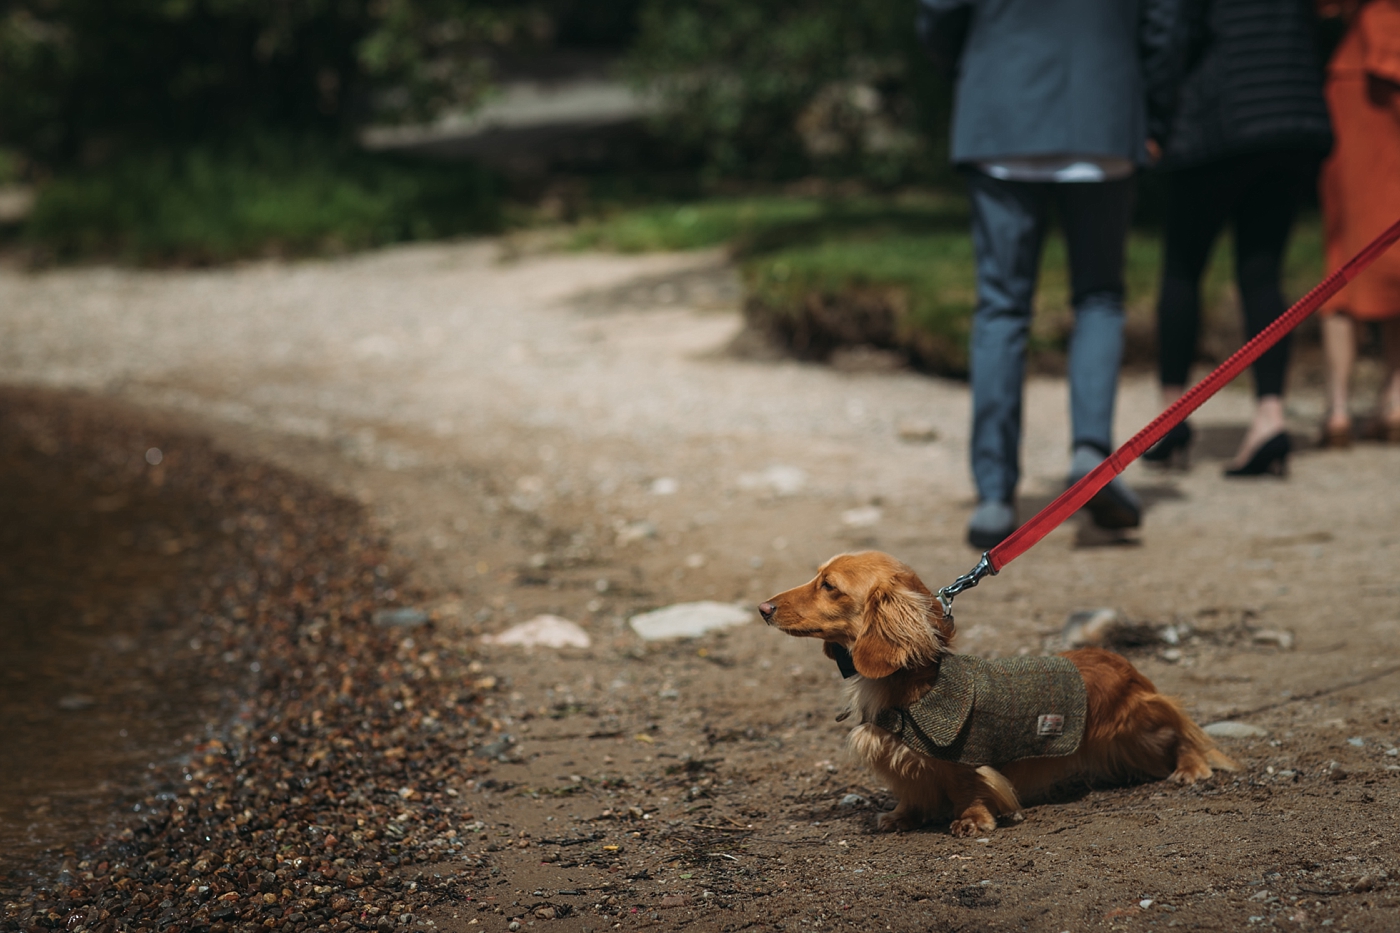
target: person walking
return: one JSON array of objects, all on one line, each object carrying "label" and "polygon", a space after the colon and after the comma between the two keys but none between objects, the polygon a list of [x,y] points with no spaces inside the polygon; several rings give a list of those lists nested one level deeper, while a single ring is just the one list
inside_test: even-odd
[{"label": "person walking", "polygon": [[[1163,131],[1170,101],[1177,0],[921,0],[918,31],[935,62],[956,75],[950,158],[964,173],[970,198],[978,291],[969,350],[972,402],[971,468],[980,501],[967,527],[967,540],[977,548],[991,548],[1017,528],[1015,498],[1019,480],[1025,357],[1040,255],[1052,211],[1058,212],[1068,247],[1074,323],[1068,362],[1071,426],[1071,483],[1086,474],[1113,450],[1112,427],[1122,347],[1125,243],[1133,204],[1135,170],[1147,161],[1146,142],[1154,127]],[[1141,501],[1118,477],[1087,505],[1094,523],[1118,530],[1141,524]]]},{"label": "person walking", "polygon": [[[1323,169],[1320,191],[1325,224],[1328,272],[1338,268],[1382,230],[1400,218],[1400,0],[1372,0],[1359,4],[1325,4],[1322,13],[1347,17],[1347,29],[1327,68],[1326,93],[1336,136],[1335,146]],[[1400,444],[1400,251],[1391,249],[1322,308],[1322,335],[1327,368],[1329,407],[1321,436],[1324,447],[1345,447],[1351,443],[1353,431],[1349,405],[1350,379],[1356,351],[1356,321],[1379,322],[1385,373],[1374,419],[1363,434],[1372,438]]]},{"label": "person walking", "polygon": [[[1279,286],[1283,255],[1299,203],[1315,182],[1319,164],[1333,142],[1316,48],[1317,19],[1309,0],[1185,0],[1182,11],[1186,67],[1160,164],[1166,172],[1167,205],[1162,282],[1158,305],[1159,371],[1163,408],[1183,394],[1196,353],[1200,326],[1200,281],[1221,230],[1228,222],[1234,234],[1235,274],[1249,339],[1256,335],[1287,309]],[[1226,475],[1283,474],[1292,445],[1285,426],[1283,398],[1291,338],[1286,337],[1257,360],[1252,367],[1256,400],[1252,419]],[[1184,460],[1193,429],[1184,421],[1143,456],[1149,462]]]}]

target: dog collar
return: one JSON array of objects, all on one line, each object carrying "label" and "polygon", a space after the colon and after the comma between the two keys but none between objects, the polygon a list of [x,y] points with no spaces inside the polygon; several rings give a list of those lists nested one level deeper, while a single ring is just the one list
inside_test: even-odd
[{"label": "dog collar", "polygon": [[849,679],[858,673],[850,653],[846,648],[838,643],[831,642],[831,646],[835,661],[843,679]]}]

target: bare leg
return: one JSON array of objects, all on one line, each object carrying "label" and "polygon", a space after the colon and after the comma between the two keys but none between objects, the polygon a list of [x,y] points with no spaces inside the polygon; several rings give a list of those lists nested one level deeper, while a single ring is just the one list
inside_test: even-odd
[{"label": "bare leg", "polygon": [[1254,416],[1233,462],[1232,467],[1242,467],[1264,443],[1285,429],[1284,409],[1281,395],[1265,395],[1257,399]]},{"label": "bare leg", "polygon": [[1356,355],[1356,340],[1355,327],[1351,318],[1343,313],[1333,313],[1322,318],[1322,336],[1327,368],[1328,409],[1324,429],[1329,433],[1345,434],[1350,431],[1349,394],[1350,378]]},{"label": "bare leg", "polygon": [[1393,431],[1400,426],[1400,316],[1385,320],[1382,324],[1382,343],[1386,372],[1378,405],[1378,415],[1383,425]]}]

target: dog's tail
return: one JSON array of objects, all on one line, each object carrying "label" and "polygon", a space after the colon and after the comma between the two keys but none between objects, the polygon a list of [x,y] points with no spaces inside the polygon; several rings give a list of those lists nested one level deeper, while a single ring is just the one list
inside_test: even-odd
[{"label": "dog's tail", "polygon": [[975,769],[989,797],[988,802],[996,815],[1013,815],[1019,813],[1021,806],[1016,790],[1008,779],[999,771],[989,766],[981,766]]}]

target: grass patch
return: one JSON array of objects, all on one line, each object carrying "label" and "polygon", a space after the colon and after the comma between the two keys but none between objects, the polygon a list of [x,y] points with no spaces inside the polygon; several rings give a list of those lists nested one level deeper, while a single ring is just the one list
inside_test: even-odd
[{"label": "grass patch", "polygon": [[60,175],[43,186],[32,214],[19,233],[22,241],[41,254],[60,259],[111,257],[137,262],[215,262],[254,256],[337,252],[401,241],[429,239],[498,229],[501,220],[494,178],[476,166],[424,162],[364,152],[325,140],[260,137],[229,147],[206,146],[129,155],[97,168]]},{"label": "grass patch", "polygon": [[612,211],[599,218],[588,219],[579,224],[570,241],[574,249],[604,249],[627,253],[667,250],[684,250],[739,243],[766,232],[815,220],[824,214],[826,204],[817,198],[760,197],[718,199],[683,203],[665,203]]},{"label": "grass patch", "polygon": [[[948,375],[966,374],[967,342],[976,295],[975,266],[965,199],[956,192],[885,198],[820,199],[773,196],[660,205],[621,211],[579,226],[572,245],[626,251],[697,248],[727,243],[739,263],[746,290],[745,314],[751,327],[800,358],[824,360],[838,349],[863,345],[897,352],[918,369]],[[1035,366],[1047,371],[1061,370],[1073,322],[1065,242],[1057,231],[1048,236],[1041,266],[1030,344]],[[1155,363],[1155,307],[1160,281],[1161,243],[1157,231],[1139,228],[1130,234],[1125,265],[1127,318],[1125,360],[1129,366]],[[1243,330],[1233,278],[1232,248],[1228,235],[1221,240],[1203,282],[1203,362],[1218,362],[1240,345]],[[1323,277],[1323,260],[1320,221],[1309,215],[1296,226],[1285,265],[1285,295],[1295,299]]]}]

